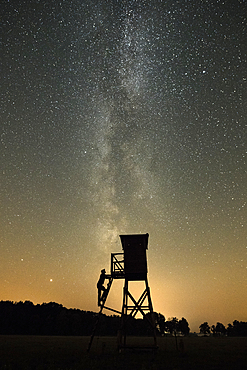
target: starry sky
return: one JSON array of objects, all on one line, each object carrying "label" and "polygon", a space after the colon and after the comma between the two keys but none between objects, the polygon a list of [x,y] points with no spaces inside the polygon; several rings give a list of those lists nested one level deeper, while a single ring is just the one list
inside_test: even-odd
[{"label": "starry sky", "polygon": [[[119,234],[149,233],[148,258],[148,275],[154,309],[167,317],[186,317],[192,331],[199,331],[198,326],[206,320],[211,325],[219,321],[226,325],[236,319],[247,322],[247,233],[246,229],[247,207],[247,93],[247,8],[245,0],[179,0],[129,1],[61,0],[5,1],[1,4],[1,43],[0,176],[0,300],[31,300],[34,304],[53,301],[69,307],[98,311],[96,284],[101,268],[110,272],[110,254],[122,251]],[[113,281],[108,306],[121,310],[123,280]]]}]

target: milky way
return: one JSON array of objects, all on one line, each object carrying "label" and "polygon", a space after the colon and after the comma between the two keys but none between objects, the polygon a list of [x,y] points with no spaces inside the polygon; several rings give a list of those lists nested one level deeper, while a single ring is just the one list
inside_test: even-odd
[{"label": "milky way", "polygon": [[[95,281],[102,265],[107,268],[111,252],[121,252],[119,233],[150,233],[149,271],[155,309],[166,315],[184,316],[192,323],[214,319],[216,311],[222,313],[216,320],[247,319],[243,297],[247,286],[246,193],[247,176],[246,119],[247,115],[246,96],[247,73],[246,62],[246,2],[240,0],[229,3],[222,1],[59,1],[49,2],[36,0],[31,6],[27,1],[7,2],[2,6],[2,33],[3,37],[1,99],[1,169],[0,178],[1,212],[0,218],[2,259],[0,299],[43,301],[55,301],[70,306],[95,310]],[[229,310],[224,310],[228,296]],[[211,304],[217,295],[218,303]]]}]

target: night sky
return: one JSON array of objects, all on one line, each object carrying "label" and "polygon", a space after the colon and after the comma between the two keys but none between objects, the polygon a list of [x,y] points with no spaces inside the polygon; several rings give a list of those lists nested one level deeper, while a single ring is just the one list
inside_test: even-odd
[{"label": "night sky", "polygon": [[[246,229],[247,207],[247,6],[245,0],[117,1],[62,0],[58,1],[8,1],[1,4],[1,31],[3,42],[1,46],[0,173],[0,300],[31,300],[34,304],[53,301],[69,307],[98,311],[96,284],[101,268],[110,272],[110,253],[122,251],[119,234],[149,233],[148,260],[148,275],[154,309],[167,317],[186,317],[192,331],[199,331],[198,326],[206,320],[211,325],[219,321],[226,325],[234,320],[247,321],[247,233]],[[123,281],[113,282],[107,306],[121,310]]]}]

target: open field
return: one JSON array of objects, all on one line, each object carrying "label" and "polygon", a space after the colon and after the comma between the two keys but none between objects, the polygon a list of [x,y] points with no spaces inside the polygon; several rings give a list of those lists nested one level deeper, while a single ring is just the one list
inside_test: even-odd
[{"label": "open field", "polygon": [[[183,346],[180,343],[180,338],[177,338],[181,348],[179,352],[176,348],[175,338],[169,337],[158,338],[159,349],[155,352],[151,351],[134,351],[130,350],[123,353],[118,353],[117,349],[116,338],[108,337],[95,337],[89,355],[87,352],[87,346],[89,341],[89,337],[56,337],[34,336],[2,336],[0,338],[0,369],[33,369],[92,369],[109,370],[114,369],[139,370],[172,369],[233,369],[242,370],[247,369],[247,338],[232,338],[196,337],[182,338]],[[138,341],[144,344],[149,338],[129,338],[130,341]]]}]

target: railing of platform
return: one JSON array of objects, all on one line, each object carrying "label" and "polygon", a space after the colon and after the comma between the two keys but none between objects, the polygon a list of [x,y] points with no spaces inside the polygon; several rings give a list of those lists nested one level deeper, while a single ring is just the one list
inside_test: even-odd
[{"label": "railing of platform", "polygon": [[112,277],[119,278],[120,278],[124,277],[124,253],[111,253],[111,273]]}]

